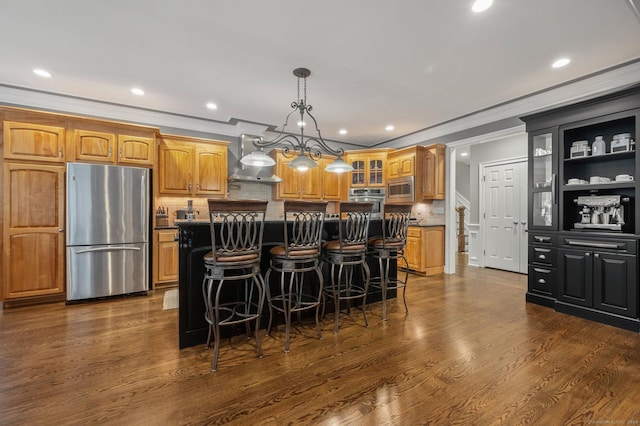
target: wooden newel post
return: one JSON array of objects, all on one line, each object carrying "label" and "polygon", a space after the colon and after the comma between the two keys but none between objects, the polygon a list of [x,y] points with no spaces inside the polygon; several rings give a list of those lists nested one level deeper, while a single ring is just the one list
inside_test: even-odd
[{"label": "wooden newel post", "polygon": [[458,245],[457,252],[460,253],[464,252],[465,241],[464,230],[464,216],[465,206],[460,206],[455,209],[458,213],[459,218],[458,219],[459,226],[458,227],[458,235],[457,233]]}]

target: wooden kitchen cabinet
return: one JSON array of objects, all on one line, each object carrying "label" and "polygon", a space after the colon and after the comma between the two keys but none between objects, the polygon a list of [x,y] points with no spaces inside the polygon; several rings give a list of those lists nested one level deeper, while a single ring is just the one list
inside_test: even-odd
[{"label": "wooden kitchen cabinet", "polygon": [[63,122],[59,125],[50,125],[13,121],[3,121],[4,158],[8,160],[33,161],[42,161],[52,163],[65,163],[65,127]]},{"label": "wooden kitchen cabinet", "polygon": [[73,133],[71,144],[72,157],[74,161],[83,161],[95,163],[115,164],[148,167],[153,166],[154,162],[155,138],[152,132],[148,137],[80,129],[76,129]]},{"label": "wooden kitchen cabinet", "polygon": [[176,283],[178,281],[179,267],[178,257],[179,253],[178,242],[178,229],[169,229],[167,230],[159,230],[154,232],[155,238],[153,262],[154,262],[154,287],[159,286]]},{"label": "wooden kitchen cabinet", "polygon": [[432,226],[428,227],[410,226],[408,231],[405,255],[409,269],[418,274],[429,276],[444,272],[444,226]]},{"label": "wooden kitchen cabinet", "polygon": [[388,176],[390,178],[394,178],[410,176],[416,176],[416,162],[421,159],[421,153],[422,155],[421,147],[415,146],[406,148],[390,152],[387,158]]},{"label": "wooden kitchen cabinet", "polygon": [[424,147],[424,170],[422,188],[423,196],[423,200],[441,200],[445,199],[445,157],[446,149],[445,145],[439,144],[434,144]]},{"label": "wooden kitchen cabinet", "polygon": [[327,158],[323,157],[320,161],[319,167],[322,171],[322,182],[323,186],[322,199],[330,201],[340,201],[344,195],[343,192],[345,173],[335,173],[326,171],[326,167],[334,161],[336,161],[334,157]]},{"label": "wooden kitchen cabinet", "polygon": [[387,155],[390,150],[386,149],[378,149],[374,150],[364,150],[347,152],[345,155],[345,161],[352,166],[354,170],[350,172],[351,178],[348,185],[352,188],[365,187],[384,187],[386,184],[387,172]]},{"label": "wooden kitchen cabinet", "polygon": [[285,157],[280,149],[274,149],[269,153],[276,161],[275,170],[275,174],[282,178],[282,182],[278,183],[275,187],[273,197],[275,199],[337,200],[339,200],[341,195],[341,181],[338,174],[327,172],[323,169],[336,158],[323,158],[318,161],[318,167],[309,169],[305,171],[299,171],[288,166],[296,157],[289,158]]},{"label": "wooden kitchen cabinet", "polygon": [[64,300],[64,271],[65,267],[64,208],[65,193],[64,186],[65,169],[63,165],[48,165],[4,162],[3,201],[3,245],[4,297],[5,301],[14,301],[22,299]]},{"label": "wooden kitchen cabinet", "polygon": [[159,179],[158,190],[160,194],[186,196],[227,197],[227,142],[215,141],[205,142],[201,139],[172,136],[170,137],[163,137],[158,147],[158,169]]}]

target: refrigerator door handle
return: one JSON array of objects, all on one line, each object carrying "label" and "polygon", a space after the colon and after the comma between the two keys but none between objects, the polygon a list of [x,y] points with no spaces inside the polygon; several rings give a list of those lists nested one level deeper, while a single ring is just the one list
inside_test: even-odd
[{"label": "refrigerator door handle", "polygon": [[113,247],[101,247],[93,248],[77,251],[78,254],[83,253],[95,252],[104,251],[111,251],[124,250],[134,251],[138,251],[142,250],[138,247],[122,247],[114,246],[116,247],[111,246]]}]

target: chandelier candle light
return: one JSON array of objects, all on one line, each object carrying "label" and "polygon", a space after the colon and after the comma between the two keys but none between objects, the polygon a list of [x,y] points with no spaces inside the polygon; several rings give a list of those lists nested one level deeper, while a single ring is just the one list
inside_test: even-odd
[{"label": "chandelier candle light", "polygon": [[[282,152],[285,157],[291,158],[297,154],[296,158],[289,163],[289,167],[302,171],[319,166],[316,161],[321,158],[323,153],[336,156],[338,158],[324,169],[329,172],[340,173],[354,170],[351,166],[341,159],[345,151],[341,148],[333,149],[323,140],[315,118],[312,114],[312,106],[307,104],[306,87],[307,89],[306,78],[312,73],[306,68],[297,68],[292,72],[298,78],[298,99],[291,104],[292,110],[286,117],[284,125],[275,138],[269,141],[265,141],[259,137],[253,138],[253,144],[257,149],[241,159],[241,163],[251,166],[272,166],[276,163],[272,158],[266,155],[263,149],[266,147],[283,146]],[[299,134],[285,133],[291,115],[297,110],[299,114]],[[314,124],[317,136],[308,136],[304,134],[305,124],[305,115],[308,115]],[[303,79],[304,85],[303,98],[300,97],[300,79]]]}]

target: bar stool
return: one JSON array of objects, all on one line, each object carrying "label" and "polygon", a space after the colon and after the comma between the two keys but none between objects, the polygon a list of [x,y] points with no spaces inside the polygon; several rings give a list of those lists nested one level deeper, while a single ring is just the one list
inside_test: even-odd
[{"label": "bar stool", "polygon": [[[316,326],[319,338],[322,338],[318,316],[323,284],[323,277],[319,265],[321,250],[321,238],[326,210],[327,202],[314,202],[294,201],[286,200],[284,204],[284,244],[274,247],[270,250],[271,258],[270,266],[265,277],[270,317],[266,335],[270,333],[273,317],[273,310],[283,312],[285,321],[285,335],[284,352],[289,352],[291,327],[291,316],[293,312],[297,313],[299,320],[301,311],[315,309]],[[272,295],[269,286],[271,272],[280,273],[279,285],[276,294]],[[318,280],[305,279],[305,272],[314,272]]]},{"label": "bar stool", "polygon": [[[344,299],[347,304],[347,314],[350,315],[351,301],[361,299],[365,327],[369,327],[366,315],[366,299],[370,277],[370,271],[366,261],[368,229],[373,203],[343,202],[340,206],[340,211],[338,227],[338,240],[328,241],[323,244],[323,261],[330,265],[330,271],[331,281],[329,285],[325,285],[323,291],[323,317],[327,298],[332,298],[334,303],[334,333],[338,333],[341,303]],[[361,270],[358,276],[357,266]]]},{"label": "bar stool", "polygon": [[412,205],[408,204],[384,204],[383,210],[382,236],[370,238],[368,242],[368,251],[369,255],[378,260],[379,268],[379,276],[371,278],[370,286],[381,289],[383,306],[382,311],[382,319],[386,321],[386,302],[387,290],[392,289],[403,289],[403,301],[405,308],[405,312],[408,313],[408,309],[405,296],[408,277],[408,271],[405,272],[404,280],[397,277],[393,278],[390,277],[390,260],[402,260],[406,263],[406,259],[404,254]]},{"label": "bar stool", "polygon": [[248,200],[230,200],[208,199],[209,208],[212,251],[203,257],[206,270],[202,288],[205,305],[205,319],[209,325],[207,348],[209,348],[212,335],[214,339],[214,355],[211,366],[213,373],[217,370],[220,345],[220,326],[225,326],[244,323],[250,338],[250,322],[255,321],[255,334],[258,356],[262,359],[263,353],[259,337],[260,319],[265,296],[264,282],[260,273],[260,265],[264,218],[268,201]]}]

